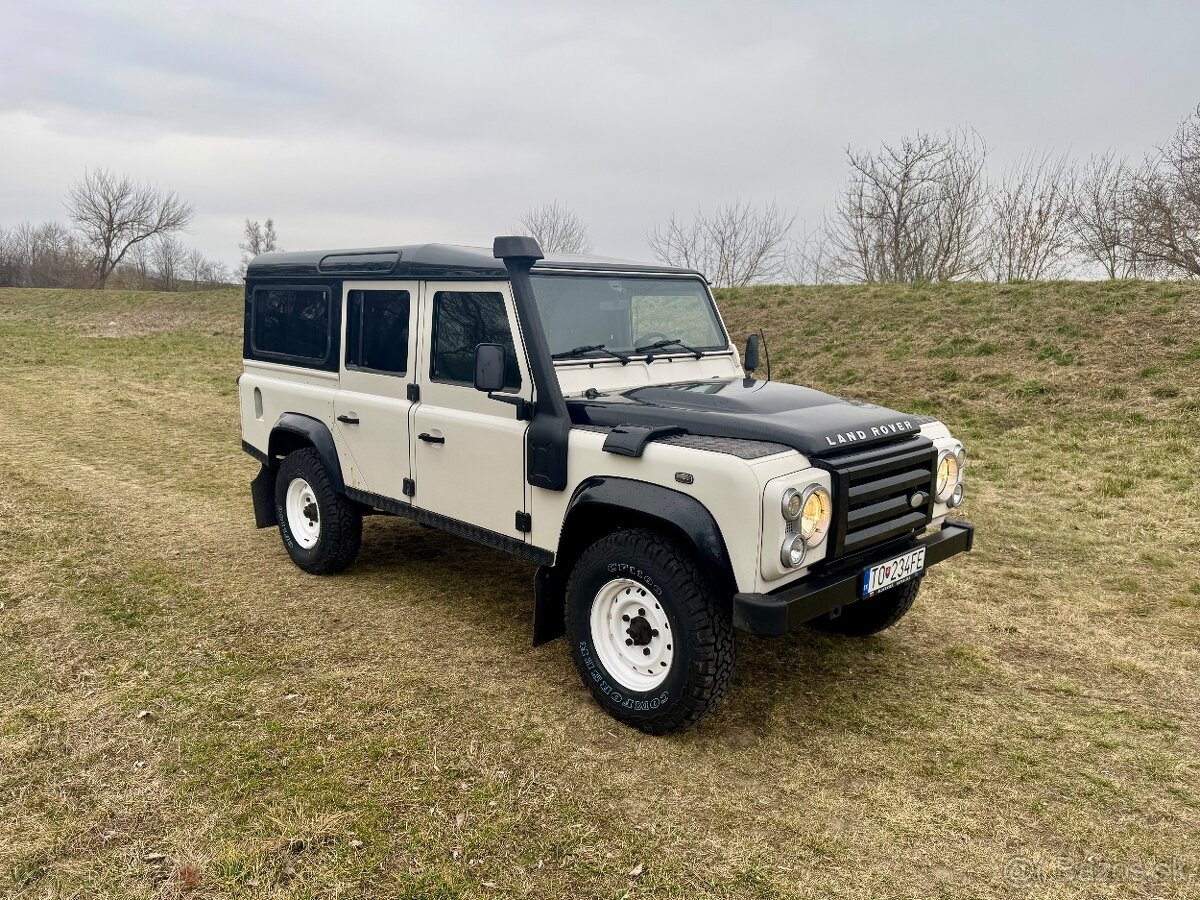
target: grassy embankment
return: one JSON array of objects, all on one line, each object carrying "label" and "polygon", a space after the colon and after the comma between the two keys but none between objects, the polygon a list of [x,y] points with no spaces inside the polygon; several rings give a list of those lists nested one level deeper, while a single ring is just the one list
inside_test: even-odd
[{"label": "grassy embankment", "polygon": [[[722,298],[731,330],[768,329],[776,377],[944,417],[971,450],[966,515],[980,527],[977,551],[932,572],[913,613],[889,634],[862,641],[801,632],[772,642],[744,638],[731,701],[695,732],[658,740],[615,725],[589,701],[561,644],[528,648],[532,567],[400,520],[369,519],[360,562],[342,578],[314,580],[291,566],[274,532],[254,530],[246,492],[255,464],[239,450],[234,379],[240,367],[240,306],[236,292],[182,295],[0,290],[0,892],[18,896],[647,896],[1066,896],[1195,895],[1176,867],[1165,884],[1070,881],[1051,861],[1193,865],[1200,820],[1200,533],[1196,438],[1200,399],[1200,287],[1186,284],[1068,284],[910,288],[756,288]],[[1042,876],[1029,887],[1015,859],[1029,859]]]}]

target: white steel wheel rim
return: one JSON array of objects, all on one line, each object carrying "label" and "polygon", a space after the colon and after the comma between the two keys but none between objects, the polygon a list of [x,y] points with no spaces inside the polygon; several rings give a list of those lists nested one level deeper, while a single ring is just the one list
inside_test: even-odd
[{"label": "white steel wheel rim", "polygon": [[615,681],[627,690],[642,692],[653,690],[663,683],[671,671],[674,657],[674,639],[668,618],[659,601],[644,585],[632,579],[620,578],[608,582],[599,589],[592,603],[590,621],[592,643],[604,667]]},{"label": "white steel wheel rim", "polygon": [[317,542],[320,536],[320,517],[319,506],[313,490],[307,481],[302,478],[295,478],[289,483],[285,505],[289,529],[297,543],[304,549],[311,549]]}]

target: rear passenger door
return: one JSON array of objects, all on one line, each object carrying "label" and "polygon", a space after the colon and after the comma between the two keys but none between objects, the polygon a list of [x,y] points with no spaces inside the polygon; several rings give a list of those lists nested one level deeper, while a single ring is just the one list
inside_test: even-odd
[{"label": "rear passenger door", "polygon": [[392,499],[404,500],[404,480],[410,477],[409,417],[412,404],[408,397],[408,386],[413,380],[412,363],[415,359],[416,329],[411,327],[417,314],[419,282],[347,282],[344,287],[343,333],[340,387],[335,400],[336,425],[340,438],[352,457],[353,467],[346,480],[351,487]]},{"label": "rear passenger door", "polygon": [[473,388],[475,347],[481,343],[499,343],[506,349],[506,394],[532,399],[533,389],[508,283],[462,283],[427,282],[421,329],[420,402],[413,412],[412,443],[414,448],[415,506],[522,541],[527,535],[516,526],[516,513],[526,511],[525,438],[528,422],[517,419],[515,406],[491,399]]}]

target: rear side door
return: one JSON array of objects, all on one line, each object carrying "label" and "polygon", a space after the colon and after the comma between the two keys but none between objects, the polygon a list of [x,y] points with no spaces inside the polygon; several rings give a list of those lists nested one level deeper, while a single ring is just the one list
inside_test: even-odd
[{"label": "rear side door", "polygon": [[425,287],[421,326],[420,402],[413,411],[412,442],[414,450],[415,506],[522,541],[528,536],[516,525],[517,514],[526,512],[525,438],[528,422],[517,419],[514,405],[493,400],[473,388],[474,350],[479,343],[500,343],[506,350],[506,394],[530,400],[534,393],[508,282],[428,282]]},{"label": "rear side door", "polygon": [[416,357],[416,328],[419,282],[347,282],[344,287],[343,331],[340,387],[335,400],[336,428],[355,465],[347,479],[351,487],[392,499],[404,500],[404,481],[410,477],[409,421],[412,404],[409,398],[409,385],[413,380],[413,362]]}]

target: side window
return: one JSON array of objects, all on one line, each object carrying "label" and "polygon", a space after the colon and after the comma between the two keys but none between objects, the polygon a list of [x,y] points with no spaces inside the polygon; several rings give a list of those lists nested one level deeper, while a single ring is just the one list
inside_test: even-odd
[{"label": "side window", "polygon": [[433,351],[431,355],[431,378],[435,381],[470,385],[474,384],[474,352],[479,343],[499,343],[505,348],[506,356],[505,390],[518,390],[521,386],[521,378],[512,336],[502,294],[495,292],[438,291],[434,296],[433,313]]},{"label": "side window", "polygon": [[330,292],[319,288],[296,288],[274,289],[258,288],[253,294],[252,346],[255,351],[263,354],[309,361],[324,361],[328,356],[330,344]]},{"label": "side window", "polygon": [[408,291],[352,290],[348,293],[345,363],[347,367],[381,373],[402,375],[407,373],[409,337],[410,296]]}]

